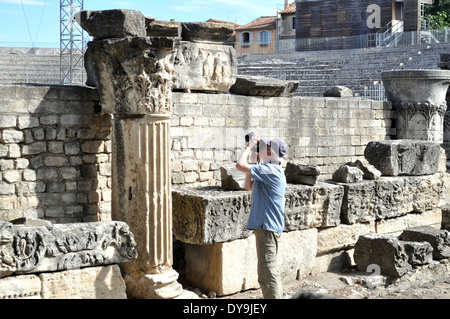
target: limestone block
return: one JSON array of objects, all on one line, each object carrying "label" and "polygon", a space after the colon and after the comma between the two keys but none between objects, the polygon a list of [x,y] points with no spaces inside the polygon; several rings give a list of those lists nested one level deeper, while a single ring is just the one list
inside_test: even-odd
[{"label": "limestone block", "polygon": [[[173,231],[176,238],[184,242],[194,244],[210,244],[248,237],[251,233],[246,228],[251,205],[251,191],[225,191],[217,187],[205,187],[203,188],[186,188],[180,189],[176,188],[172,189],[173,223]],[[287,184],[285,196],[286,200],[285,209],[285,231],[291,231],[319,227],[329,227],[338,225],[343,195],[343,187],[321,182],[313,186]]]},{"label": "limestone block", "polygon": [[[208,245],[186,245],[186,280],[193,285],[207,291],[214,290],[220,296],[232,294],[244,290],[259,288],[257,276],[257,260],[255,238],[252,234],[250,237],[233,241]],[[279,248],[278,265],[281,276],[284,283],[309,275],[314,266],[315,258],[317,251],[317,229],[309,229],[308,230],[296,231],[282,234]]]},{"label": "limestone block", "polygon": [[299,84],[295,82],[285,81],[278,79],[255,76],[239,75],[236,80],[236,82],[230,89],[230,93],[239,95],[254,96],[264,96],[271,97],[288,96],[292,96],[294,91],[297,89]]},{"label": "limestone block", "polygon": [[227,40],[232,36],[235,27],[231,24],[211,22],[182,22],[182,39],[185,41],[205,43],[210,43],[221,44]]},{"label": "limestone block", "polygon": [[172,269],[169,270],[160,274],[148,274],[138,278],[134,278],[129,275],[125,275],[125,281],[127,288],[127,294],[133,298],[144,299],[171,299],[182,294],[183,288],[177,281],[179,274]]},{"label": "limestone block", "polygon": [[355,166],[360,169],[363,173],[363,179],[373,180],[377,180],[381,176],[381,172],[372,165],[365,159],[357,159],[355,162]]},{"label": "limestone block", "polygon": [[308,185],[312,186],[316,184],[317,178],[320,174],[320,168],[316,166],[311,166],[293,162],[288,162],[286,166],[285,171],[286,179],[288,183],[301,184]]},{"label": "limestone block", "polygon": [[251,234],[246,228],[251,204],[251,193],[247,191],[224,191],[217,187],[208,187],[204,188],[186,188],[182,189],[172,188],[172,195],[173,217],[173,232],[176,238],[184,242],[194,244],[209,244],[237,239],[247,237]]},{"label": "limestone block", "polygon": [[359,168],[347,165],[342,165],[333,173],[332,177],[334,181],[346,183],[352,183],[360,181],[363,179],[363,175],[364,173]]},{"label": "limestone block", "polygon": [[57,224],[50,226],[37,226],[15,225],[8,222],[0,222],[0,231],[1,237],[0,254],[2,258],[0,262],[0,277],[7,276],[13,273],[20,274],[72,269],[90,266],[105,265],[116,263],[125,263],[136,258],[136,245],[133,234],[128,230],[128,225],[122,222],[97,222],[87,223]]},{"label": "limestone block", "polygon": [[75,14],[75,18],[79,25],[89,33],[89,35],[93,36],[95,40],[99,40],[109,38],[146,37],[145,17],[141,12],[134,10],[115,9],[115,10],[92,11],[86,10]]},{"label": "limestone block", "polygon": [[408,262],[408,256],[405,251],[405,249],[399,239],[393,236],[376,234],[369,234],[360,236],[355,246],[354,259],[360,271],[367,272],[370,265],[374,265],[379,267],[382,275],[386,275],[394,277],[400,277],[413,268]]},{"label": "limestone block", "polygon": [[180,46],[176,50],[175,54],[173,88],[181,90],[190,90],[213,91],[217,92],[228,91],[232,85],[236,82],[237,72],[237,55],[235,49],[229,46],[200,43],[195,43],[182,41]]},{"label": "limestone block", "polygon": [[420,213],[412,213],[402,216],[383,220],[375,221],[375,225],[376,233],[383,234],[387,234],[395,236],[400,236],[402,232],[406,229],[416,227],[427,226],[439,229],[441,228],[442,220],[442,214],[441,209],[435,209],[427,211]]},{"label": "limestone block", "polygon": [[227,165],[220,167],[221,175],[221,183],[222,189],[227,190],[244,190],[245,176],[245,174],[244,174],[237,169],[235,164],[229,164],[231,165]]},{"label": "limestone block", "polygon": [[102,267],[92,267],[61,272],[45,273],[40,274],[39,277],[42,282],[42,299],[127,299],[125,282],[122,276],[118,265],[111,265]]},{"label": "limestone block", "polygon": [[285,219],[285,230],[290,231],[318,227],[318,228],[336,226],[340,224],[340,214],[344,192],[342,186],[330,184],[322,182],[317,182],[315,186],[299,185],[288,184],[286,188]]},{"label": "limestone block", "polygon": [[347,225],[343,224],[333,227],[318,230],[317,241],[317,255],[321,255],[327,253],[340,250],[345,250],[353,248],[357,241],[359,236],[371,233],[373,229],[369,223],[358,223],[353,225]]},{"label": "limestone block", "polygon": [[181,33],[182,31],[180,22],[172,21],[150,20],[146,20],[147,36],[153,37],[151,36],[174,37],[181,37]]},{"label": "limestone block", "polygon": [[412,265],[422,265],[430,263],[433,259],[432,256],[433,248],[429,242],[402,241],[405,251],[409,258],[408,262]]},{"label": "limestone block", "polygon": [[32,275],[23,275],[21,276],[14,276],[0,279],[0,299],[41,299],[41,281],[38,276]]},{"label": "limestone block", "polygon": [[373,181],[362,181],[354,183],[337,183],[344,188],[344,193],[341,211],[341,221],[347,224],[351,224],[363,222],[374,221],[376,218],[375,214],[376,196],[375,185],[377,184]]},{"label": "limestone block", "polygon": [[369,163],[373,165],[384,175],[392,176],[405,175],[410,175],[414,176],[432,174],[436,173],[439,167],[440,159],[440,144],[432,142],[413,140],[388,140],[384,141],[370,142],[365,149],[364,154]]},{"label": "limestone block", "polygon": [[422,212],[434,209],[438,207],[443,189],[443,174],[433,174],[435,175],[408,177],[381,177],[375,184],[375,203],[374,210],[376,219],[383,219],[401,216],[411,212]]},{"label": "limestone block", "polygon": [[407,241],[425,241],[430,243],[433,248],[433,259],[450,258],[450,232],[446,230],[442,230],[426,226],[422,227],[417,227],[404,230],[400,236],[402,240]]}]

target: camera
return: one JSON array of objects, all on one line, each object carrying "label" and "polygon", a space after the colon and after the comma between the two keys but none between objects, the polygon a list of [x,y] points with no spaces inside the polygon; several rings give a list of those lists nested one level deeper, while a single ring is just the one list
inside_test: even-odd
[{"label": "camera", "polygon": [[[254,132],[251,132],[245,135],[245,140],[247,144],[254,135],[255,135]],[[254,149],[255,152],[258,153],[259,153],[259,140],[255,148]]]}]

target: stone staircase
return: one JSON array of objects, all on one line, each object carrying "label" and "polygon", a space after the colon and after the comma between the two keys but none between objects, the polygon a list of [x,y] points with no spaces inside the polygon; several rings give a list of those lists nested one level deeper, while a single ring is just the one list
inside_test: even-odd
[{"label": "stone staircase", "polygon": [[300,82],[299,87],[295,94],[299,96],[322,96],[326,89],[332,86],[341,85],[351,88],[356,95],[364,96],[364,86],[368,86],[381,81],[381,72],[385,70],[396,69],[437,69],[441,53],[450,53],[450,45],[446,43],[429,45],[407,46],[391,48],[377,48],[345,50],[316,51],[258,55],[247,55],[238,57],[238,74],[272,77]]},{"label": "stone staircase", "polygon": [[57,84],[60,84],[60,59],[59,55],[45,55],[23,54],[0,54],[0,84],[21,83]]}]

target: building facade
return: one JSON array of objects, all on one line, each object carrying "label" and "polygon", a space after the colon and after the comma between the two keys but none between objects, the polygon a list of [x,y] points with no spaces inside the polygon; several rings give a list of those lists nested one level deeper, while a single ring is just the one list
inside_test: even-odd
[{"label": "building facade", "polygon": [[275,52],[276,32],[276,24],[277,16],[263,16],[247,24],[235,29],[236,35],[236,42],[235,49],[238,54],[263,53],[271,53]]}]

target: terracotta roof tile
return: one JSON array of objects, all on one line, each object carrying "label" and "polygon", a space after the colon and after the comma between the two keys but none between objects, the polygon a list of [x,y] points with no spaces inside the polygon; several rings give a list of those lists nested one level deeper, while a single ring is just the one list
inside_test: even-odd
[{"label": "terracotta roof tile", "polygon": [[280,12],[280,14],[291,14],[296,12],[296,2],[295,2],[287,8]]},{"label": "terracotta roof tile", "polygon": [[259,29],[275,29],[276,27],[276,16],[263,16],[245,25],[236,28],[236,31],[250,30]]}]

